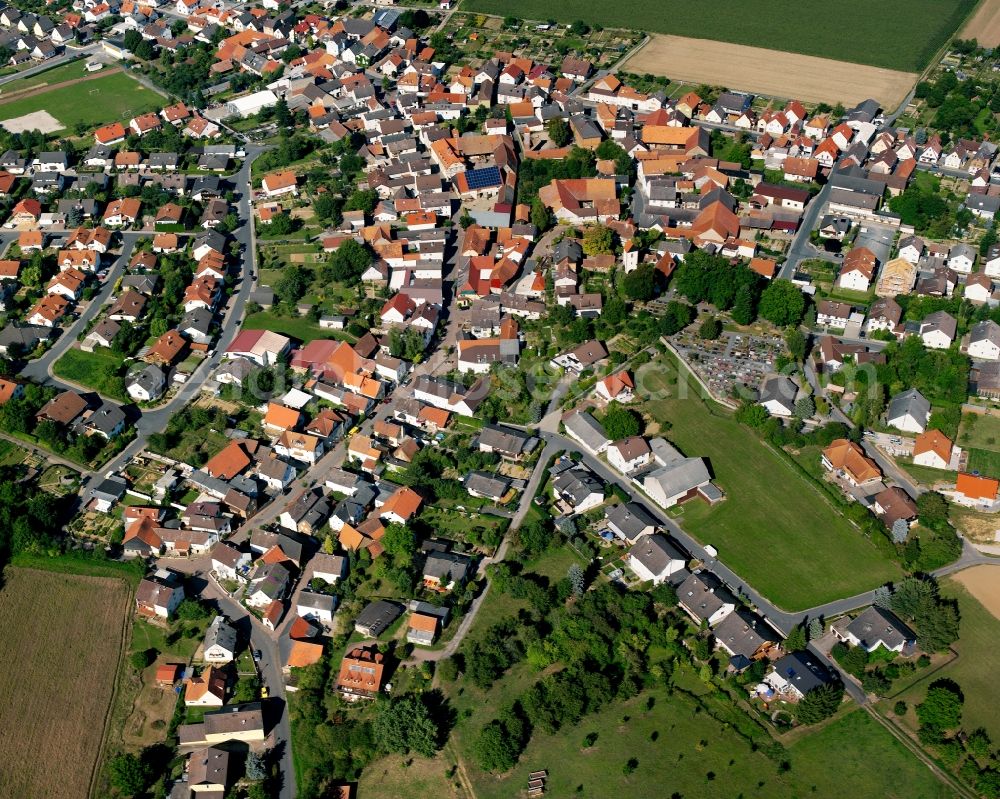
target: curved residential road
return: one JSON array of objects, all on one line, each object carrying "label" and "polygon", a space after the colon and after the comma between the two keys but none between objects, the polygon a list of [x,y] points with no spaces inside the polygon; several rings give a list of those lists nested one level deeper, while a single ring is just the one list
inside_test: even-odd
[{"label": "curved residential road", "polygon": [[202,599],[216,604],[218,608],[244,635],[249,634],[251,651],[259,649],[261,656],[257,664],[263,685],[268,689],[268,699],[264,700],[267,710],[265,717],[274,722],[269,732],[269,737],[278,753],[278,762],[282,778],[281,786],[275,795],[276,799],[296,799],[295,775],[291,752],[291,739],[289,714],[282,669],[282,659],[278,641],[263,625],[260,621],[226,593],[209,573],[211,566],[210,559],[206,556],[195,558],[160,558],[158,563],[204,583],[197,595]]},{"label": "curved residential road", "polygon": [[[668,533],[677,539],[690,554],[702,560],[706,568],[714,573],[734,591],[748,599],[772,625],[785,634],[797,625],[814,618],[829,618],[871,605],[874,599],[874,590],[798,611],[788,611],[779,607],[762,595],[721,561],[711,556],[698,541],[685,531],[661,509],[638,491],[635,485],[578,445],[575,441],[552,432],[542,431],[540,435],[548,446],[553,444],[562,450],[579,453],[588,467],[607,483],[618,485],[635,500],[642,503]],[[962,554],[958,560],[934,572],[935,577],[945,576],[976,565],[1000,565],[1000,559],[992,558],[979,552],[969,542],[964,542]]]},{"label": "curved residential road", "polygon": [[137,242],[149,234],[133,231],[124,231],[122,235],[122,244],[121,253],[110,268],[102,286],[70,326],[63,328],[58,339],[42,356],[26,364],[19,374],[36,382],[50,384],[60,387],[67,388],[72,387],[52,375],[52,368],[56,361],[76,343],[78,337],[105,306],[112,294],[114,286],[126,270],[133,250]]},{"label": "curved residential road", "polygon": [[[786,254],[786,258],[779,271],[778,278],[791,280],[800,262],[813,257],[823,257],[814,255],[815,250],[809,240],[811,232],[816,226],[820,214],[825,207],[830,193],[830,185],[828,181],[807,205],[799,227]],[[914,85],[895,110],[886,116],[883,128],[893,125],[898,117],[903,113],[914,96],[916,84]],[[841,160],[839,156],[832,170],[837,169]]]},{"label": "curved residential road", "polygon": [[[84,490],[101,475],[120,469],[144,448],[150,434],[163,431],[174,413],[196,397],[204,381],[220,361],[221,355],[237,335],[253,285],[250,275],[256,273],[255,241],[252,218],[250,172],[253,161],[269,148],[247,144],[243,165],[239,171],[227,177],[238,193],[237,212],[242,223],[230,237],[242,246],[241,268],[223,315],[219,334],[213,346],[216,354],[202,361],[178,392],[168,402],[142,413],[135,423],[136,437],[123,451],[102,467],[99,473],[85,473]],[[55,344],[39,358],[27,364],[21,371],[22,375],[37,382],[63,389],[79,389],[74,385],[62,380],[52,373],[53,364],[76,342],[77,337],[105,306],[115,284],[127,267],[132,251],[139,240],[151,236],[148,232],[124,231],[122,253],[111,268],[102,288],[75,322],[65,330]]]},{"label": "curved residential road", "polygon": [[[492,564],[502,562],[505,558],[511,542],[510,533],[521,525],[531,505],[545,476],[546,467],[550,459],[560,451],[559,443],[547,442],[537,461],[534,469],[526,487],[522,493],[520,502],[507,533],[493,556],[482,560],[477,571],[477,578],[485,577],[487,567]],[[423,662],[439,661],[451,657],[456,652],[471,628],[491,588],[491,582],[487,579],[484,588],[473,601],[450,641],[440,650],[415,649],[405,665]]]}]

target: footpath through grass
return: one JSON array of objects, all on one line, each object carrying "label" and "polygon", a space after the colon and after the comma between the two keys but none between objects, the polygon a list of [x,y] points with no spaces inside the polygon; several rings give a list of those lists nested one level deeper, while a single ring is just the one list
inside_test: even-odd
[{"label": "footpath through grass", "polygon": [[568,0],[555,4],[539,0],[464,0],[461,10],[543,21],[550,19],[567,24],[580,19],[592,26],[615,27],[722,41],[907,71],[920,71],[973,11],[977,0],[961,0],[945,4],[937,0],[885,0],[879,4],[861,0],[849,0],[836,4],[813,3],[806,7],[793,8],[776,0],[746,0],[740,4],[721,0],[704,0],[694,3],[683,0],[624,0],[606,5],[587,0]]},{"label": "footpath through grass", "polygon": [[667,395],[647,402],[646,409],[655,421],[670,425],[664,435],[686,455],[707,458],[716,483],[724,490],[726,498],[714,507],[695,499],[683,505],[676,521],[703,543],[716,546],[723,561],[767,597],[786,610],[801,610],[871,589],[902,574],[900,568],[882,555],[827,499],[821,491],[786,460],[714,402],[710,408],[685,369],[686,392],[680,390],[673,356],[659,365],[667,376],[658,381]]}]

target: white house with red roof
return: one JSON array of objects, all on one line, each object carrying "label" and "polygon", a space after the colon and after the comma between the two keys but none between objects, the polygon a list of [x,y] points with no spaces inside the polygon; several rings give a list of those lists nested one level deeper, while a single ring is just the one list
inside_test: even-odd
[{"label": "white house with red roof", "polygon": [[269,366],[275,364],[282,356],[290,351],[291,341],[288,337],[268,330],[242,330],[226,350],[225,355],[227,359],[245,358],[261,366]]},{"label": "white house with red roof", "polygon": [[597,397],[606,401],[617,401],[623,403],[631,402],[634,398],[634,380],[627,370],[622,371],[608,376],[595,385],[594,392]]}]

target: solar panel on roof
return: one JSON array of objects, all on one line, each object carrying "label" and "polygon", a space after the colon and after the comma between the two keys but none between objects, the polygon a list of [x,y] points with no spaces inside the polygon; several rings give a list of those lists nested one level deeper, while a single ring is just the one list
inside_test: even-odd
[{"label": "solar panel on roof", "polygon": [[491,166],[482,168],[465,171],[466,182],[469,188],[474,190],[499,185],[501,182],[499,168],[495,166]]}]

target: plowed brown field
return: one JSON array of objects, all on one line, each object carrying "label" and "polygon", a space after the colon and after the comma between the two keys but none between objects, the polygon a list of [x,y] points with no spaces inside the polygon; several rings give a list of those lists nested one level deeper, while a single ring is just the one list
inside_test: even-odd
[{"label": "plowed brown field", "polygon": [[625,71],[666,76],[677,82],[714,85],[776,97],[815,102],[854,104],[868,98],[878,99],[885,108],[894,109],[915,83],[917,74],[797,54],[707,40],[654,34],[650,41],[620,68]]},{"label": "plowed brown field", "polygon": [[0,761],[0,796],[39,799],[83,799],[88,796],[92,774],[101,746],[107,713],[116,681],[128,595],[127,585],[121,580],[71,575],[10,567],[4,571],[5,583],[0,591]]}]

